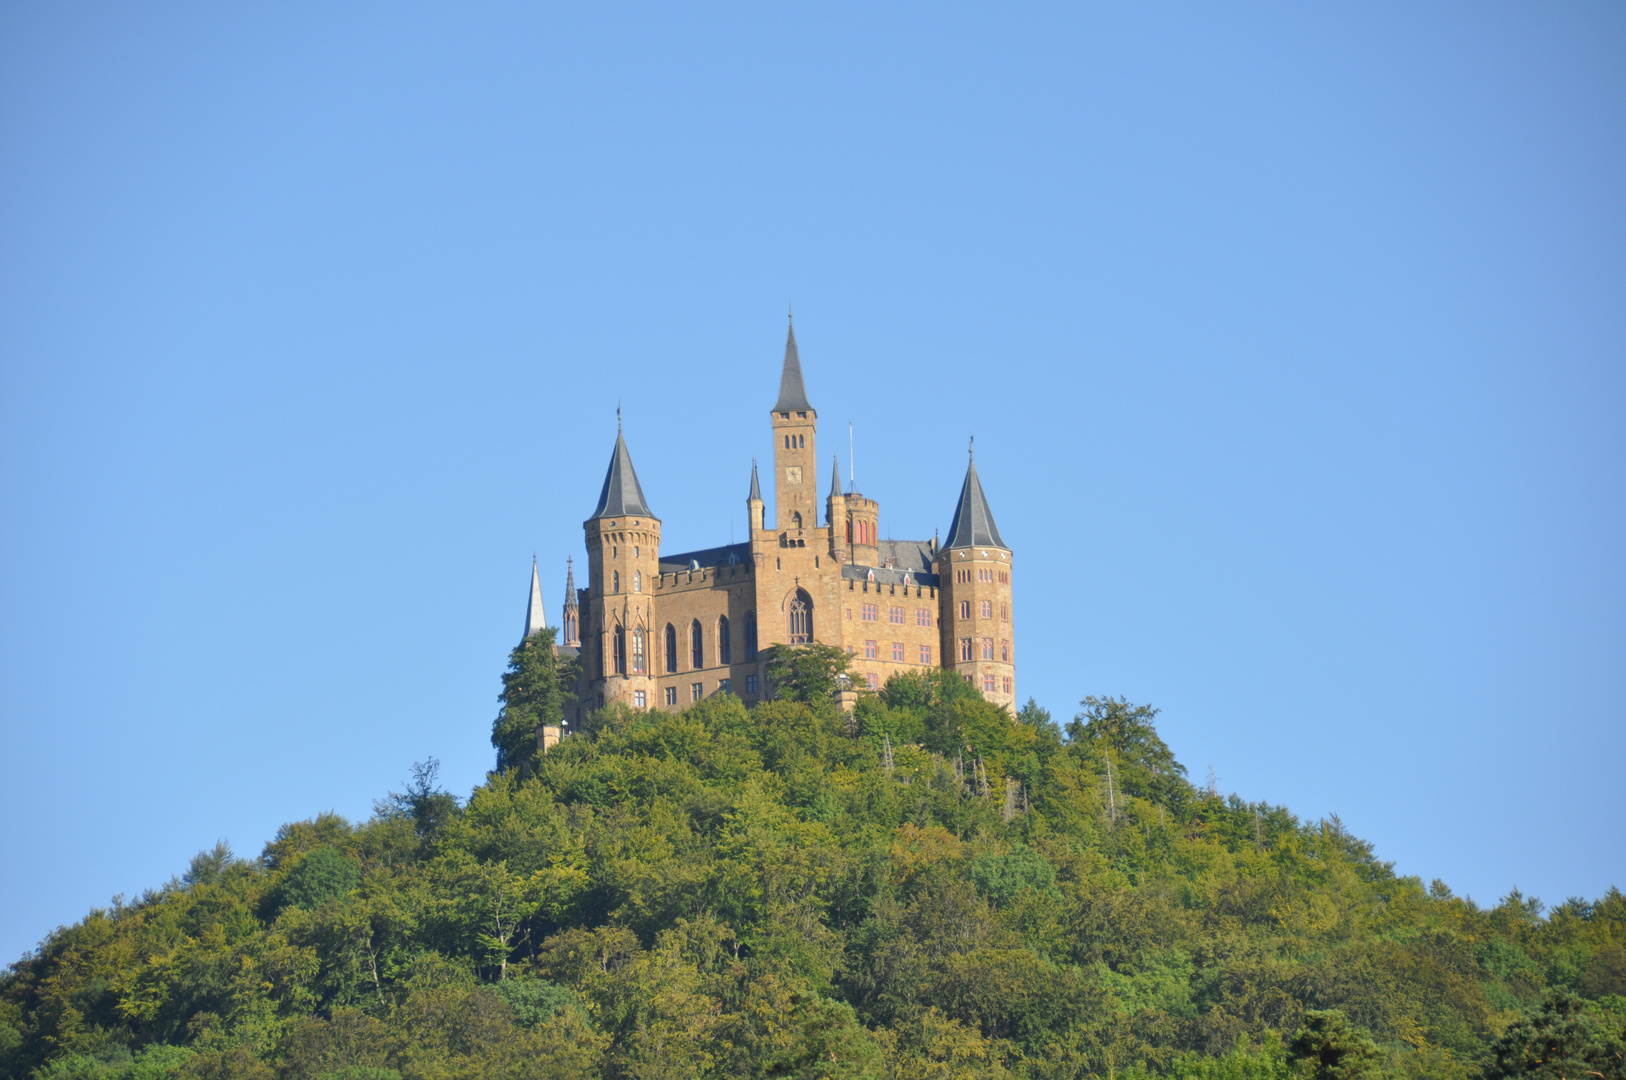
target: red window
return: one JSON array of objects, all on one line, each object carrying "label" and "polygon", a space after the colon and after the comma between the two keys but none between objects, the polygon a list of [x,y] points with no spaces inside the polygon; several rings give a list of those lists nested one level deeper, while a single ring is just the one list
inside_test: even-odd
[{"label": "red window", "polygon": [[1003,678],[1003,687],[1004,693],[1008,695],[1013,693],[1013,681],[1012,677],[1007,676]]},{"label": "red window", "polygon": [[917,609],[916,618],[916,626],[929,627],[932,625],[932,615],[930,609],[921,608]]},{"label": "red window", "polygon": [[919,663],[923,665],[931,665],[931,647],[927,645],[921,645],[919,648]]},{"label": "red window", "polygon": [[981,616],[984,618],[991,618],[993,613],[991,600],[983,600],[981,603]]},{"label": "red window", "polygon": [[900,642],[894,642],[892,645],[892,658],[894,662],[904,662],[905,656],[904,644]]},{"label": "red window", "polygon": [[960,601],[960,618],[964,619],[968,619],[971,617],[970,612],[970,601]]},{"label": "red window", "polygon": [[[962,638],[960,641],[960,657],[962,661],[969,661],[973,659],[973,639],[969,638]],[[968,674],[967,679],[971,677]]]},{"label": "red window", "polygon": [[1000,609],[1000,615],[1001,621],[1010,621],[1009,602],[1001,602]]},{"label": "red window", "polygon": [[878,676],[874,673],[866,673],[865,677],[867,688],[873,691],[877,689],[878,685]]},{"label": "red window", "polygon": [[1001,640],[1001,660],[1007,662],[1011,660],[1011,644],[1009,640]]},{"label": "red window", "polygon": [[865,658],[873,660],[878,658],[878,643],[873,640],[865,640]]},{"label": "red window", "polygon": [[991,675],[983,675],[983,691],[991,693],[995,691],[995,676]]},{"label": "red window", "polygon": [[905,613],[903,608],[899,606],[892,606],[889,610],[889,618],[891,623],[897,625],[903,625],[905,621]]},{"label": "red window", "polygon": [[877,621],[877,606],[874,604],[867,603],[862,605],[861,610],[861,617],[863,621]]},{"label": "red window", "polygon": [[981,640],[981,649],[982,659],[986,660],[990,660],[994,659],[994,640],[986,637]]}]

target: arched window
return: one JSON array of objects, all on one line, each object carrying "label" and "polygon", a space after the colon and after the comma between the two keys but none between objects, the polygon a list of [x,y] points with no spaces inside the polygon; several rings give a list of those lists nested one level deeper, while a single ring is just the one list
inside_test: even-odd
[{"label": "arched window", "polygon": [[637,674],[647,674],[645,632],[640,628],[633,631],[632,636],[632,673]]},{"label": "arched window", "polygon": [[667,673],[675,673],[678,669],[678,648],[676,631],[674,625],[668,624],[665,629],[665,669]]},{"label": "arched window", "polygon": [[620,586],[619,571],[612,571],[612,593],[619,593]]},{"label": "arched window", "polygon": [[757,657],[757,630],[754,612],[748,612],[746,617],[745,632],[745,648],[747,661],[755,661]]},{"label": "arched window", "polygon": [[613,646],[614,672],[619,675],[626,675],[626,644],[624,628],[617,627],[613,635]]},{"label": "arched window", "polygon": [[729,620],[724,616],[719,618],[717,632],[718,640],[717,657],[719,665],[726,665],[731,663],[731,649]]},{"label": "arched window", "polygon": [[798,589],[789,606],[789,644],[810,644],[813,640],[813,606],[810,596],[803,590]]},{"label": "arched window", "polygon": [[798,530],[802,529],[803,525],[803,519],[799,512],[793,512],[792,519],[793,527]]},{"label": "arched window", "polygon": [[698,620],[694,620],[691,627],[691,668],[700,669],[704,667],[704,637],[702,625]]},{"label": "arched window", "polygon": [[633,593],[641,592],[641,571],[635,570],[633,577]]}]

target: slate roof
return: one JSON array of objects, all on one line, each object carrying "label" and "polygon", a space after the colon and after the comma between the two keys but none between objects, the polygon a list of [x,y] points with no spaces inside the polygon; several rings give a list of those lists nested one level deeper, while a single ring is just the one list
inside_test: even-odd
[{"label": "slate roof", "polygon": [[1008,550],[999,533],[972,460],[969,466],[944,548],[993,547]]},{"label": "slate roof", "polygon": [[546,619],[543,607],[537,562],[533,555],[533,566],[527,610],[525,630],[522,638],[522,642],[546,627]]},{"label": "slate roof", "polygon": [[895,585],[908,584],[936,588],[939,583],[939,576],[935,574],[901,567],[895,568],[871,567],[854,564],[843,564],[842,569],[842,578],[861,582],[872,580],[877,584]]},{"label": "slate roof", "polygon": [[777,412],[814,411],[807,400],[796,342],[793,323],[788,332],[778,399],[772,411]]},{"label": "slate roof", "polygon": [[839,497],[843,494],[842,491],[839,478],[839,460],[837,455],[832,455],[832,483],[829,495],[831,497]]},{"label": "slate roof", "polygon": [[643,494],[622,434],[618,429],[616,443],[597,506],[589,520],[605,517],[638,516],[658,519],[649,508]]},{"label": "slate roof", "polygon": [[755,459],[752,460],[752,467],[750,489],[748,495],[748,500],[762,501],[762,497],[758,477],[757,465]]},{"label": "slate roof", "polygon": [[749,542],[662,556],[659,562],[659,573],[681,572],[693,569],[707,569],[722,566],[748,564],[751,558]]},{"label": "slate roof", "polygon": [[890,561],[895,568],[929,573],[932,562],[932,550],[930,541],[900,541],[886,540],[878,544],[878,561],[884,566]]}]

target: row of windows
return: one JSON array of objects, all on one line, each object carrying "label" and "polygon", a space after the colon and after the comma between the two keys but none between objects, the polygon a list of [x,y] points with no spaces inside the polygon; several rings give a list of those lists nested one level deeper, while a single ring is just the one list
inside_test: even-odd
[{"label": "row of windows", "polygon": [[[978,609],[982,618],[993,618],[993,600],[981,600]],[[962,600],[959,604],[959,618],[964,619],[972,618],[972,601]],[[999,605],[999,617],[1001,621],[1009,622],[1010,618],[1009,603],[1002,601]]]},{"label": "row of windows", "polygon": [[[980,660],[995,660],[994,638],[989,637],[980,638],[980,650],[978,639],[968,638],[960,638],[960,661],[970,661],[979,657],[974,654],[980,651]],[[1000,640],[998,659],[1005,662],[1011,662],[1011,644],[1009,640]]]},{"label": "row of windows", "polygon": [[[907,646],[901,642],[891,642],[890,646],[891,660],[897,663],[907,663]],[[864,658],[870,660],[880,659],[880,644],[876,641],[868,640],[864,642]],[[917,663],[924,665],[931,665],[931,645],[918,645],[917,650]],[[849,646],[849,655],[853,655],[855,650]]]},{"label": "row of windows", "polygon": [[877,543],[876,536],[876,528],[874,524],[862,519],[854,519],[849,517],[846,527],[847,541],[849,545],[856,543],[860,545],[873,545]]},{"label": "row of windows", "polygon": [[790,434],[783,437],[783,444],[785,449],[794,449],[805,448],[805,435]]},{"label": "row of windows", "polygon": [[[645,633],[640,629],[627,630],[618,626],[612,635],[612,670],[617,674],[647,674]],[[706,634],[699,619],[692,621],[689,636],[691,669],[705,668]],[[732,664],[732,645],[729,621],[725,615],[717,620],[715,657],[718,665]],[[664,632],[665,673],[677,673],[679,656],[677,629],[669,623]],[[754,613],[747,613],[744,645],[747,662],[757,658],[757,639]]]},{"label": "row of windows", "polygon": [[[610,592],[617,594],[621,592],[621,580],[619,571],[612,571],[611,578],[611,587]],[[632,577],[632,591],[636,593],[641,592],[641,586],[642,582],[641,571],[634,570]]]},{"label": "row of windows", "polygon": [[[1009,584],[1009,572],[995,568],[977,568],[975,572],[975,581],[989,583]],[[957,583],[968,584],[973,581],[973,570],[969,568],[958,568],[955,579]]]},{"label": "row of windows", "polygon": [[[894,625],[905,625],[907,621],[907,613],[904,607],[895,605],[888,608],[888,621]],[[879,620],[878,604],[866,603],[860,606],[860,621],[874,622]],[[915,625],[930,628],[933,624],[933,615],[929,608],[917,608],[915,612]],[[852,617],[852,609],[848,607],[845,611],[845,618],[850,621]]]},{"label": "row of windows", "polygon": [[[680,688],[676,685],[663,688],[663,703],[668,706],[675,706],[679,704],[680,696]],[[688,702],[698,702],[703,699],[705,691],[703,682],[692,682],[688,688]],[[638,708],[648,708],[647,692],[642,689],[633,692],[633,705]],[[745,678],[745,692],[750,695],[755,695],[758,691],[758,676],[750,675]],[[717,691],[723,693],[731,692],[731,680],[727,678],[718,679]]]}]

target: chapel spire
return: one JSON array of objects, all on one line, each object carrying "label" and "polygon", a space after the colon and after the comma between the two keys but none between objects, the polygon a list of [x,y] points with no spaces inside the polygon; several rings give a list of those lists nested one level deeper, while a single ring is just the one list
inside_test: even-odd
[{"label": "chapel spire", "polygon": [[814,412],[812,406],[808,403],[792,321],[788,329],[778,399],[772,410],[777,413]]},{"label": "chapel spire", "polygon": [[533,554],[533,564],[529,598],[527,607],[526,624],[522,640],[526,640],[546,627],[536,556]]},{"label": "chapel spire", "polygon": [[573,570],[573,558],[567,558],[567,575],[561,625],[561,645],[580,647],[579,627],[580,623],[578,594],[574,583]]},{"label": "chapel spire", "polygon": [[944,548],[965,548],[983,546],[1009,550],[1001,538],[981,485],[973,459],[968,462],[968,468]]},{"label": "chapel spire", "polygon": [[607,517],[636,516],[654,518],[655,516],[648,506],[643,494],[620,427],[620,417],[618,408],[618,430],[615,446],[598,503],[589,520]]}]

